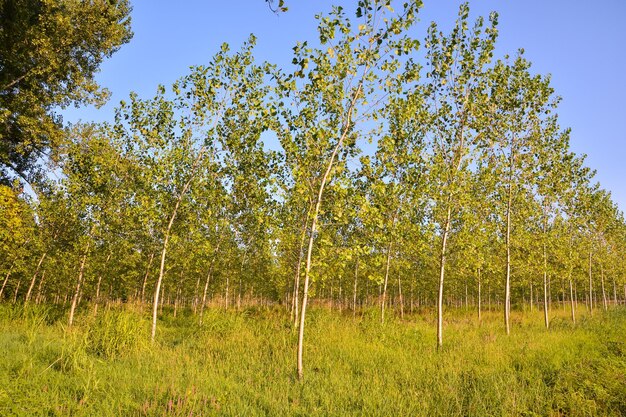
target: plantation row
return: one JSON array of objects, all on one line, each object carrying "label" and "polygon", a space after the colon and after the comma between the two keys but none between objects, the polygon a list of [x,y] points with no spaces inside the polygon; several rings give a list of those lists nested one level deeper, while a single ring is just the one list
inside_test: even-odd
[{"label": "plantation row", "polygon": [[70,326],[79,303],[117,300],[149,302],[153,305],[152,339],[157,337],[158,305],[188,306],[201,318],[208,302],[220,302],[226,309],[259,300],[284,304],[299,330],[299,372],[301,376],[306,307],[310,297],[345,308],[377,304],[383,321],[390,301],[399,314],[424,304],[438,308],[437,345],[443,345],[443,307],[503,308],[505,333],[511,332],[511,306],[545,309],[545,326],[549,326],[549,305],[557,303],[570,309],[575,321],[577,303],[585,302],[589,310],[626,300],[626,222],[608,193],[593,182],[594,172],[569,147],[570,131],[558,126],[557,99],[547,76],[535,74],[521,50],[511,57],[496,50],[497,14],[471,21],[467,4],[461,7],[455,25],[445,34],[434,22],[418,38],[418,4],[407,3],[396,12],[387,1],[360,1],[353,19],[340,7],[319,18],[319,39],[295,45],[291,71],[254,59],[254,36],[235,53],[225,44],[207,65],[194,67],[170,88],[161,87],[152,99],[133,95],[119,106],[111,123],[73,125],[50,156],[49,180],[34,183],[36,198],[14,186],[2,186],[1,274],[0,299],[28,303],[67,303]]}]

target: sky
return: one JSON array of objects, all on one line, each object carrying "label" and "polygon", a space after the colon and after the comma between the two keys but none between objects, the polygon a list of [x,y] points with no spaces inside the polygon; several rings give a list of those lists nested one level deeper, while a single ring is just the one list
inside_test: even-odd
[{"label": "sky", "polygon": [[[609,191],[622,211],[626,211],[626,22],[626,0],[600,0],[593,2],[578,0],[474,0],[470,2],[471,17],[486,16],[493,10],[499,13],[499,37],[496,49],[497,55],[514,54],[520,48],[524,48],[526,58],[533,62],[532,71],[541,74],[551,74],[553,87],[562,100],[558,110],[561,126],[572,128],[571,147],[577,154],[587,154],[587,166],[597,170],[596,180]],[[284,0],[290,11],[278,15],[271,12],[263,0],[208,1],[204,0],[131,0],[133,8],[132,17],[133,39],[103,64],[96,80],[113,94],[109,103],[99,109],[87,107],[65,109],[61,112],[66,122],[89,121],[112,121],[115,107],[133,91],[146,98],[151,97],[160,83],[167,86],[189,72],[189,66],[206,64],[225,41],[236,50],[253,32],[258,38],[256,57],[258,61],[267,60],[285,68],[291,68],[292,48],[297,41],[317,39],[315,15],[329,11],[332,5],[342,5],[346,11],[353,10],[357,1],[321,0]],[[414,34],[422,39],[431,21],[436,21],[444,30],[454,24],[460,0],[425,0]]]}]

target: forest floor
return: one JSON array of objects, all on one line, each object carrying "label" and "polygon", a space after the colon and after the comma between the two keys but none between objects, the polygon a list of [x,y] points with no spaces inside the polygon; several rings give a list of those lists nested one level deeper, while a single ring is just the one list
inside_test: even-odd
[{"label": "forest floor", "polygon": [[201,416],[212,415],[325,416],[329,415],[386,416],[626,416],[626,309],[618,307],[606,312],[596,311],[593,318],[581,314],[575,327],[564,310],[553,311],[550,331],[543,327],[542,312],[514,312],[511,336],[504,335],[501,313],[485,313],[480,326],[474,313],[449,312],[444,330],[444,349],[437,351],[433,313],[409,315],[403,320],[392,317],[382,326],[375,309],[353,319],[351,311],[342,313],[313,307],[307,319],[305,350],[305,376],[301,382],[295,378],[295,349],[297,336],[281,309],[248,308],[238,312],[209,309],[202,325],[190,313],[174,316],[166,310],[159,323],[156,343],[150,344],[148,310],[141,314],[136,307],[119,307],[93,314],[84,310],[71,330],[65,326],[67,312],[50,307],[28,308],[0,305],[0,416],[20,415],[97,416],[143,415]]}]

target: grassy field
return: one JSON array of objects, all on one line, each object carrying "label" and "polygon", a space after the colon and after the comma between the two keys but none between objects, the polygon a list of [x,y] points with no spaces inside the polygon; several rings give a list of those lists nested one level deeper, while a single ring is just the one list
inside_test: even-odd
[{"label": "grassy field", "polygon": [[209,310],[201,326],[193,316],[164,314],[154,345],[149,342],[149,319],[129,306],[103,311],[95,318],[84,312],[71,330],[64,327],[65,313],[49,307],[26,311],[19,307],[0,306],[0,415],[49,416],[165,415],[182,416],[218,415],[321,416],[332,415],[385,416],[626,416],[626,310],[618,308],[590,319],[581,316],[575,328],[564,316],[555,315],[549,332],[542,327],[542,313],[515,315],[512,335],[503,334],[500,314],[486,314],[481,326],[471,314],[450,313],[444,335],[444,350],[436,352],[434,323],[428,314],[405,317],[405,321],[391,319],[382,327],[374,310],[357,319],[319,308],[311,310],[306,330],[305,379],[298,382],[294,371],[296,336],[282,312],[253,308],[238,312]]}]

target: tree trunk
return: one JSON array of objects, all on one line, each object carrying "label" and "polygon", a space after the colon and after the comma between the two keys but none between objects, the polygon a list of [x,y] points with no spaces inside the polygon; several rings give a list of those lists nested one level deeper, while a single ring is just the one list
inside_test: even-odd
[{"label": "tree trunk", "polygon": [[202,158],[204,152],[206,148],[202,147],[199,151],[197,156],[194,161],[192,166],[190,175],[187,181],[184,185],[177,199],[166,229],[161,253],[161,257],[159,275],[156,285],[153,306],[153,312],[151,334],[151,341],[154,342],[156,333],[157,317],[159,302],[160,290],[164,275],[167,246],[169,241],[171,230],[179,208],[182,201],[193,180],[197,167]]},{"label": "tree trunk", "polygon": [[506,266],[505,289],[504,312],[504,318],[506,333],[508,336],[510,333],[510,285],[511,263],[511,222],[512,200],[512,189],[514,157],[513,149],[511,149],[509,172],[509,178],[507,195],[506,224],[506,234],[505,238],[506,252]]},{"label": "tree trunk", "polygon": [[148,277],[149,277],[150,268],[154,258],[155,253],[153,251],[150,255],[148,266],[147,266],[142,285],[141,294],[141,303],[143,304],[145,301],[145,291]]},{"label": "tree trunk", "polygon": [[448,203],[446,219],[442,237],[440,257],[440,270],[438,291],[437,314],[437,348],[438,350],[442,348],[443,340],[443,293],[444,287],[445,267],[446,259],[447,241],[451,219],[451,205],[450,198],[448,198]]},{"label": "tree trunk", "polygon": [[481,268],[478,268],[478,289],[477,287],[478,292],[477,301],[478,319],[479,323],[480,323],[482,319],[481,302]]},{"label": "tree trunk", "polygon": [[96,316],[97,314],[98,309],[99,305],[100,291],[102,278],[102,274],[101,273],[98,277],[98,281],[97,282],[95,299],[93,315]]},{"label": "tree trunk", "polygon": [[[98,314],[97,313],[100,301],[100,292],[102,277],[103,273],[100,273],[98,277],[95,300],[94,309],[94,313],[93,311],[94,316]],[[104,266],[105,270],[108,263],[113,253],[109,252],[105,261]]]},{"label": "tree trunk", "polygon": [[352,99],[348,109],[342,134],[333,150],[319,187],[312,218],[310,234],[308,241],[307,253],[305,269],[305,279],[304,283],[302,304],[298,337],[297,362],[297,374],[299,379],[303,379],[303,353],[304,331],[310,276],[312,253],[316,230],[324,189],[329,178],[336,157],[350,129],[352,121],[352,113],[357,99],[360,94],[362,84],[360,83]]},{"label": "tree trunk", "polygon": [[202,324],[203,320],[203,315],[206,304],[207,294],[208,289],[212,273],[214,262],[214,258],[213,258],[210,263],[210,264],[206,279],[203,292],[202,302],[200,310],[200,324]]},{"label": "tree trunk", "polygon": [[589,313],[592,317],[593,315],[593,281],[591,275],[591,249],[589,249]]},{"label": "tree trunk", "polygon": [[576,322],[575,305],[574,296],[573,285],[571,276],[571,272],[570,270],[569,283],[570,300],[571,314],[572,320],[575,325]]},{"label": "tree trunk", "polygon": [[170,235],[170,231],[173,223],[180,200],[179,200],[176,205],[174,212],[171,217],[165,234],[161,254],[160,267],[159,272],[159,276],[156,284],[154,296],[152,317],[151,336],[151,341],[154,342],[156,333],[157,317],[158,312],[160,291],[164,275],[165,269],[165,264],[167,248],[168,243]]},{"label": "tree trunk", "polygon": [[295,271],[293,291],[292,306],[292,312],[293,324],[296,329],[298,325],[299,303],[299,297],[300,279],[302,262],[304,255],[304,246],[306,242],[306,232],[310,213],[312,204],[310,202],[302,227],[300,238],[300,243],[297,263]]},{"label": "tree trunk", "polygon": [[73,324],[74,316],[81,290],[82,283],[84,278],[84,269],[86,261],[88,254],[90,244],[88,243],[83,254],[79,270],[79,275],[77,280],[76,289],[73,296],[71,304],[68,325],[70,328]]},{"label": "tree trunk", "polygon": [[36,282],[36,278],[39,272],[41,266],[43,262],[47,255],[47,252],[44,252],[39,260],[35,271],[32,278],[27,292],[25,298],[25,306],[29,303],[31,296],[33,290]]},{"label": "tree trunk", "polygon": [[240,311],[241,307],[242,289],[242,276],[240,275],[238,292],[237,301],[237,311]]},{"label": "tree trunk", "polygon": [[548,288],[547,277],[547,273],[544,269],[543,279],[544,295],[543,305],[544,315],[544,324],[547,330],[549,327],[549,319],[548,312],[549,308],[548,297]]},{"label": "tree trunk", "polygon": [[543,230],[544,234],[543,251],[543,275],[544,297],[544,322],[546,329],[549,329],[549,319],[548,312],[549,308],[548,299],[548,290],[547,267],[547,244],[546,240],[547,226],[547,219],[544,212],[544,219]]},{"label": "tree trunk", "polygon": [[237,300],[237,304],[236,308],[239,312],[241,307],[242,287],[242,281],[244,265],[247,252],[244,252],[240,268],[239,280],[238,291]]},{"label": "tree trunk", "polygon": [[227,310],[229,306],[229,275],[227,275],[226,278],[226,283],[224,299],[224,308]]},{"label": "tree trunk", "polygon": [[384,323],[385,313],[385,306],[387,294],[388,279],[391,259],[391,251],[392,245],[391,240],[388,245],[387,250],[386,262],[385,271],[381,301],[381,323],[385,324]]},{"label": "tree trunk", "polygon": [[357,297],[357,293],[358,273],[358,267],[359,259],[357,258],[355,262],[354,284],[353,289],[353,318],[357,317],[356,316]]},{"label": "tree trunk", "polygon": [[2,300],[2,295],[4,291],[11,273],[14,266],[14,263],[6,274],[5,277],[5,278],[3,281],[2,287],[0,289],[0,300]]},{"label": "tree trunk", "polygon": [[156,333],[157,317],[159,302],[160,291],[165,271],[165,264],[167,248],[172,227],[177,214],[178,209],[186,192],[190,185],[192,177],[185,184],[177,200],[171,215],[165,232],[163,244],[161,252],[159,275],[156,285],[153,306],[153,312],[151,332],[151,341],[154,342]]},{"label": "tree trunk", "polygon": [[547,276],[548,284],[548,310],[551,310],[552,295],[551,290],[551,285],[552,279],[551,275],[549,275]]},{"label": "tree trunk", "polygon": [[469,303],[468,288],[467,281],[464,282],[465,286],[465,307],[466,311],[467,311],[469,307]]},{"label": "tree trunk", "polygon": [[608,306],[606,293],[605,288],[604,274],[603,265],[604,264],[600,263],[601,275],[601,285],[603,301],[603,305],[604,311],[608,311]]},{"label": "tree trunk", "polygon": [[35,298],[35,302],[38,306],[40,304],[42,296],[42,290],[45,279],[46,270],[43,270],[42,273],[41,278],[39,281],[39,283],[36,296]]},{"label": "tree trunk", "polygon": [[194,289],[194,293],[193,297],[192,308],[193,314],[196,315],[197,313],[197,308],[199,301],[199,295],[200,279],[201,279],[199,274],[198,274],[196,282]]},{"label": "tree trunk", "polygon": [[176,318],[179,304],[180,293],[181,291],[180,284],[176,289],[174,301],[174,306],[173,317]]},{"label": "tree trunk", "polygon": [[17,301],[17,298],[20,286],[21,286],[22,278],[18,279],[18,282],[14,291],[13,302],[14,305]]},{"label": "tree trunk", "polygon": [[404,302],[402,292],[401,279],[401,275],[399,272],[398,277],[398,292],[400,307],[400,316],[403,321],[404,318]]}]

